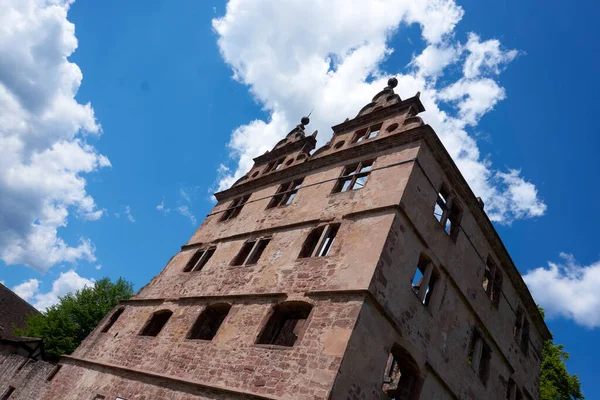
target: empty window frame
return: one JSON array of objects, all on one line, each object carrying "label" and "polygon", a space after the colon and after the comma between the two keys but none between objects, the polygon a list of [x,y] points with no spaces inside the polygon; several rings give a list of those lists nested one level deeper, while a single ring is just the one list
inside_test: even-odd
[{"label": "empty window frame", "polygon": [[433,263],[423,256],[421,256],[417,265],[414,276],[412,280],[412,290],[417,296],[419,300],[425,306],[429,305],[430,300],[438,278],[437,272],[435,270]]},{"label": "empty window frame", "polygon": [[15,388],[11,386],[9,386],[5,391],[0,399],[1,400],[8,400],[12,395],[15,390]]},{"label": "empty window frame", "polygon": [[489,378],[490,365],[491,359],[491,349],[484,339],[480,331],[475,327],[472,334],[468,357],[468,362],[479,377],[482,383],[486,385]]},{"label": "empty window frame", "polygon": [[232,261],[231,265],[237,266],[242,265],[251,265],[256,264],[259,260],[270,241],[272,237],[265,237],[257,239],[249,240],[244,243],[240,251],[236,257]]},{"label": "empty window frame", "polygon": [[488,257],[486,264],[483,278],[482,283],[483,288],[495,307],[498,307],[502,289],[502,274],[500,270],[496,265],[490,255]]},{"label": "empty window frame", "polygon": [[238,216],[241,210],[248,200],[250,196],[246,195],[238,198],[232,201],[228,209],[224,211],[221,217],[220,221],[230,220]]},{"label": "empty window frame", "polygon": [[267,168],[265,169],[264,173],[268,173],[274,171],[280,170],[283,166],[284,164],[285,158],[281,158],[268,164]]},{"label": "empty window frame", "polygon": [[291,347],[295,344],[301,334],[306,327],[306,322],[312,310],[312,305],[304,302],[286,302],[275,305],[273,309],[268,321],[257,339],[257,344],[267,344]]},{"label": "empty window frame", "polygon": [[517,309],[516,320],[514,330],[514,336],[524,354],[526,355],[528,354],[530,338],[530,326],[529,322],[522,309],[519,307],[518,311]]},{"label": "empty window frame", "polygon": [[340,224],[331,224],[327,225],[321,226],[312,230],[307,237],[302,247],[299,258],[317,257],[321,257],[329,255],[336,236],[339,230]]},{"label": "empty window frame", "polygon": [[386,367],[384,372],[382,389],[387,395],[393,399],[404,400],[410,400],[418,398],[419,374],[417,364],[407,351],[401,347],[396,345],[392,349],[388,357]]},{"label": "empty window frame", "polygon": [[281,185],[269,203],[267,208],[272,208],[284,206],[291,204],[302,184],[304,178],[296,180]]},{"label": "empty window frame", "polygon": [[217,333],[220,327],[227,316],[231,308],[231,305],[227,303],[218,303],[207,306],[199,316],[188,334],[187,338],[189,339],[212,340]]},{"label": "empty window frame", "polygon": [[192,256],[184,268],[183,272],[192,272],[199,271],[203,268],[214,253],[217,247],[213,246],[207,248],[198,250],[194,252]]},{"label": "empty window frame", "polygon": [[380,131],[382,124],[380,123],[381,124],[374,125],[364,129],[357,131],[352,141],[352,143],[358,143],[363,141],[369,139],[377,137]]},{"label": "empty window frame", "polygon": [[360,189],[365,186],[370,174],[374,160],[369,160],[350,165],[344,168],[342,175],[337,181],[333,191],[334,193],[343,192]]},{"label": "empty window frame", "polygon": [[124,307],[120,307],[110,316],[109,320],[104,326],[101,331],[101,333],[105,333],[109,331],[109,329],[113,326],[125,309]]},{"label": "empty window frame", "polygon": [[460,228],[460,222],[462,215],[462,211],[455,198],[443,184],[438,194],[438,197],[434,209],[434,215],[446,233],[450,236],[453,241],[456,241]]},{"label": "empty window frame", "polygon": [[153,313],[140,332],[139,335],[144,336],[157,336],[161,331],[172,315],[172,311],[168,310],[161,310]]},{"label": "empty window frame", "polygon": [[48,376],[47,375],[46,381],[52,381],[56,375],[60,370],[62,367],[62,365],[61,364],[57,364],[51,371]]}]

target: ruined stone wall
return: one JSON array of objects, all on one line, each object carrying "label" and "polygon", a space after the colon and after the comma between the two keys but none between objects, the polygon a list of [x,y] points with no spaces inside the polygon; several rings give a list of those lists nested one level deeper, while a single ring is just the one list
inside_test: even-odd
[{"label": "ruined stone wall", "polygon": [[9,346],[0,346],[0,397],[10,387],[16,388],[10,398],[12,400],[44,400],[40,393],[50,384],[47,381],[47,377],[54,368],[54,364],[42,361],[38,361],[16,354],[16,349]]}]

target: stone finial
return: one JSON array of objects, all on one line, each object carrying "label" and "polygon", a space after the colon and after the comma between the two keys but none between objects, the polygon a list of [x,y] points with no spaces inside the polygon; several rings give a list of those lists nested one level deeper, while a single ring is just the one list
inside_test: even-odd
[{"label": "stone finial", "polygon": [[397,78],[393,77],[390,77],[388,81],[388,88],[394,89],[398,84],[398,82]]},{"label": "stone finial", "polygon": [[305,116],[301,118],[301,124],[304,126],[309,124],[310,122],[310,120],[308,116]]}]

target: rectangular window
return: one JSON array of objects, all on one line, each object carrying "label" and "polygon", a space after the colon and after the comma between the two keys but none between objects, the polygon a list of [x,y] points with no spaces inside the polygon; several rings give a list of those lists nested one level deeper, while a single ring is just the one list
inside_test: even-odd
[{"label": "rectangular window", "polygon": [[501,295],[502,279],[502,274],[499,269],[494,262],[490,255],[488,258],[486,264],[483,278],[482,283],[483,288],[495,307],[498,307]]},{"label": "rectangular window", "polygon": [[53,380],[56,375],[60,370],[63,367],[61,366],[63,365],[60,364],[56,365],[47,377],[47,379],[46,379],[48,382]]},{"label": "rectangular window", "polygon": [[250,196],[248,195],[246,196],[240,197],[232,201],[228,209],[224,211],[220,221],[230,220],[238,216],[242,208],[248,200]]},{"label": "rectangular window", "polygon": [[451,237],[453,241],[456,241],[460,228],[460,222],[462,215],[462,211],[457,202],[444,185],[440,188],[434,209],[434,215],[447,234]]},{"label": "rectangular window", "polygon": [[474,371],[476,371],[482,383],[486,385],[488,380],[491,360],[491,349],[487,343],[486,343],[478,329],[474,327],[469,352],[468,361]]},{"label": "rectangular window", "polygon": [[528,355],[530,336],[530,326],[528,320],[523,311],[519,306],[516,315],[516,320],[514,330],[514,336],[524,354]]},{"label": "rectangular window", "polygon": [[259,260],[271,239],[270,237],[265,237],[255,240],[250,240],[245,242],[237,256],[233,260],[231,265],[237,266],[242,265],[249,265],[256,264]]},{"label": "rectangular window", "polygon": [[192,256],[184,268],[183,272],[190,272],[199,271],[203,268],[214,253],[217,247],[209,247],[209,248],[196,251]]},{"label": "rectangular window", "polygon": [[267,208],[272,208],[284,206],[291,204],[295,197],[303,182],[303,178],[289,182],[288,182],[280,186],[275,195],[268,204]]},{"label": "rectangular window", "polygon": [[333,190],[334,193],[360,189],[366,184],[374,162],[374,160],[369,160],[347,166],[344,170],[341,177],[338,180]]},{"label": "rectangular window", "polygon": [[11,396],[15,390],[15,388],[11,386],[9,386],[2,396],[1,399],[2,400],[8,400]]},{"label": "rectangular window", "polygon": [[279,170],[282,168],[285,160],[285,158],[281,158],[268,164],[268,165],[264,172],[262,173],[266,173]]},{"label": "rectangular window", "polygon": [[299,258],[317,257],[321,257],[329,255],[336,236],[339,229],[340,224],[330,224],[313,229],[309,234],[303,245]]},{"label": "rectangular window", "polygon": [[352,143],[358,143],[363,141],[366,140],[377,137],[380,131],[382,124],[380,123],[381,124],[374,125],[370,127],[357,131],[352,141]]},{"label": "rectangular window", "polygon": [[429,304],[437,279],[437,274],[432,263],[425,258],[421,257],[415,271],[415,274],[412,280],[412,289],[422,303],[425,307]]}]

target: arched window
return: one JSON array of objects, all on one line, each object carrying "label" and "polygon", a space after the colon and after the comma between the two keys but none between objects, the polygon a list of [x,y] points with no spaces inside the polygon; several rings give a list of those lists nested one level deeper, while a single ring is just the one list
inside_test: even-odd
[{"label": "arched window", "polygon": [[171,310],[162,310],[154,313],[146,323],[142,330],[140,331],[139,335],[144,336],[157,336],[173,314]]},{"label": "arched window", "polygon": [[121,307],[118,309],[111,315],[109,320],[102,329],[101,332],[104,333],[108,332],[109,330],[114,324],[118,319],[122,313],[123,313],[125,308]]},{"label": "arched window", "polygon": [[188,334],[188,339],[212,340],[217,333],[221,325],[231,309],[231,305],[227,303],[219,303],[217,304],[213,304],[205,308],[203,312],[199,316]]},{"label": "arched window", "polygon": [[274,307],[269,319],[258,338],[257,344],[270,344],[290,347],[294,345],[298,338],[305,328],[306,321],[312,309],[312,305],[304,302],[291,301],[278,304]]},{"label": "arched window", "polygon": [[394,345],[389,355],[384,373],[382,390],[394,400],[412,400],[419,398],[420,384],[420,374],[417,364],[408,351],[398,345]]}]

